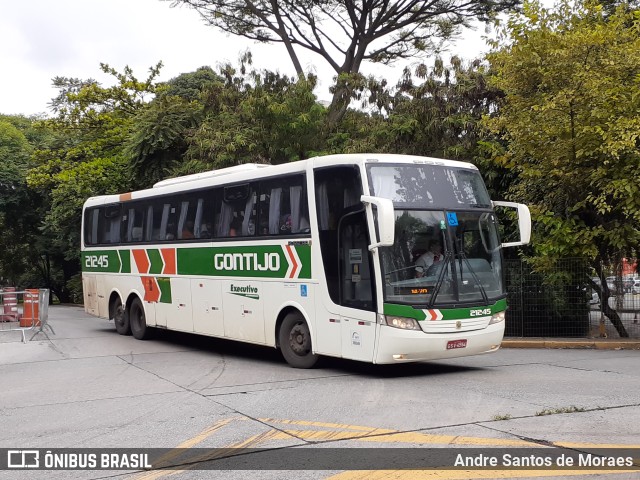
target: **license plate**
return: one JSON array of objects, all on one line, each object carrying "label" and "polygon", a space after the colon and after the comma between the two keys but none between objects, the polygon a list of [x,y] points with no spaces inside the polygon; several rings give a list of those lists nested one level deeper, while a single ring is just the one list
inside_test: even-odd
[{"label": "license plate", "polygon": [[448,350],[461,348],[465,348],[467,345],[467,341],[466,339],[463,339],[459,340],[453,340],[448,342],[446,348]]}]

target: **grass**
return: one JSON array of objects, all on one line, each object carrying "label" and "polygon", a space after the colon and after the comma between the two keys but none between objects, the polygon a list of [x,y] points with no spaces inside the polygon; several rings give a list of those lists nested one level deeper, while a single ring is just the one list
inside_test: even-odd
[{"label": "grass", "polygon": [[495,415],[493,416],[493,420],[496,421],[509,420],[513,418],[510,414],[506,414],[502,415]]},{"label": "grass", "polygon": [[536,413],[536,416],[541,416],[559,414],[571,413],[580,412],[584,412],[585,408],[573,406],[569,407],[564,407],[552,409],[545,409]]}]

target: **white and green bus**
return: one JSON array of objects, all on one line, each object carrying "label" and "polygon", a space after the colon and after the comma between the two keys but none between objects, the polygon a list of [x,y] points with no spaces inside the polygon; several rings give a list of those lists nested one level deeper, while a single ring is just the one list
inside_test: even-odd
[{"label": "white and green bus", "polygon": [[[89,198],[83,207],[82,262],[85,311],[114,321],[118,333],[145,340],[156,328],[195,333],[279,348],[292,367],[312,367],[321,355],[382,364],[449,358],[492,352],[499,348],[504,334],[506,300],[501,247],[527,244],[532,226],[526,205],[491,201],[477,167],[467,163],[423,157],[386,154],[353,154],[318,157],[276,166],[248,164],[161,181],[148,190]],[[513,207],[518,215],[519,241],[501,244],[494,206]],[[440,257],[421,262],[434,242],[441,244]]]}]

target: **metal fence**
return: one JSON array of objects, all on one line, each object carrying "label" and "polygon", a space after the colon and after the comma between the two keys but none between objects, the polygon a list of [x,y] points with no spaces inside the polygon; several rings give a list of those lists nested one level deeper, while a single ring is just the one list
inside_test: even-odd
[{"label": "metal fence", "polygon": [[48,310],[50,293],[48,289],[39,289],[17,290],[11,286],[0,289],[0,334],[13,332],[21,338],[23,343],[27,343],[27,334],[31,340],[41,333],[48,339],[47,330],[55,335],[53,327],[48,322]]},{"label": "metal fence", "polygon": [[640,338],[640,278],[632,275],[620,275],[621,269],[614,266],[604,267],[604,272],[618,272],[607,277],[606,280],[610,293],[607,304],[603,307],[597,288],[593,288],[591,278],[595,283],[600,284],[594,269],[587,259],[571,258],[547,262],[543,271],[535,268],[523,260],[506,260],[505,265],[509,308],[507,312],[505,335],[511,337],[572,337],[595,338],[599,337],[618,338],[626,336],[630,338]]}]

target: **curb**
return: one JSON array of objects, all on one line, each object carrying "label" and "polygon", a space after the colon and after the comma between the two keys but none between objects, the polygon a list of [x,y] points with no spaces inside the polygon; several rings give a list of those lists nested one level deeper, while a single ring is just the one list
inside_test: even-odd
[{"label": "curb", "polygon": [[613,350],[640,350],[640,339],[560,339],[532,338],[527,339],[506,339],[501,343],[502,348],[523,348],[556,349],[590,349]]}]

